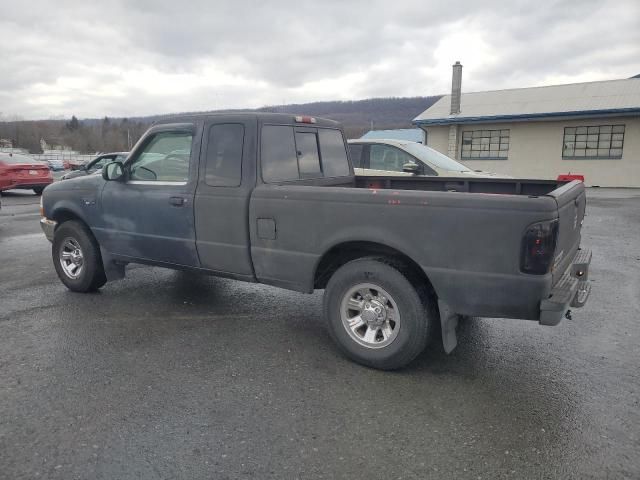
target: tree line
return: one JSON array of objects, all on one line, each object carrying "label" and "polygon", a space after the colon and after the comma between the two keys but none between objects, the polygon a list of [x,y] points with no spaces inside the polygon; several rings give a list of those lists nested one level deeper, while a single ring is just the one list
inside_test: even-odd
[{"label": "tree line", "polygon": [[[41,138],[50,146],[64,146],[81,153],[128,151],[153,122],[167,116],[154,116],[131,118],[108,118],[79,120],[75,115],[67,120],[44,120],[28,121],[17,119],[3,122],[0,117],[0,139],[9,140],[14,147],[25,148],[31,153],[42,153]],[[347,138],[357,138],[371,129],[412,128],[411,121],[439,99],[439,95],[429,97],[377,98],[354,101],[335,101],[262,107],[258,109],[243,111],[272,112],[281,112],[319,116],[339,121],[343,124]],[[238,110],[225,110],[229,112]]]},{"label": "tree line", "polygon": [[33,121],[17,120],[0,122],[0,140],[7,140],[16,148],[24,148],[31,154],[43,153],[42,139],[50,148],[65,147],[80,153],[88,153],[122,151],[127,151],[140,137],[149,126],[149,122],[133,121],[126,118],[120,119],[113,119],[106,117],[100,120],[80,120],[73,115],[70,120],[37,120]]}]

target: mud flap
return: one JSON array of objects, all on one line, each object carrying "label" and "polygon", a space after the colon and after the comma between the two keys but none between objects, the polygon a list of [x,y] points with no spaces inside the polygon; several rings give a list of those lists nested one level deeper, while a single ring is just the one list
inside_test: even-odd
[{"label": "mud flap", "polygon": [[448,305],[440,300],[438,300],[438,304],[440,315],[442,335],[442,340],[444,349],[447,354],[451,353],[457,345],[457,341],[456,328],[458,324],[458,315],[454,312],[451,309]]},{"label": "mud flap", "polygon": [[117,263],[114,261],[107,251],[100,247],[100,251],[102,259],[103,266],[106,277],[108,282],[123,279],[125,276],[125,265]]}]

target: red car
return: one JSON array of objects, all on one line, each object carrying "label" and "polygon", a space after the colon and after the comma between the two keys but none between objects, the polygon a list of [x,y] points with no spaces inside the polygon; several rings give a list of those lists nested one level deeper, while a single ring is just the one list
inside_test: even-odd
[{"label": "red car", "polygon": [[39,162],[26,155],[7,153],[0,153],[0,192],[10,189],[31,189],[39,196],[46,186],[53,183],[53,177],[47,164],[43,162]]}]

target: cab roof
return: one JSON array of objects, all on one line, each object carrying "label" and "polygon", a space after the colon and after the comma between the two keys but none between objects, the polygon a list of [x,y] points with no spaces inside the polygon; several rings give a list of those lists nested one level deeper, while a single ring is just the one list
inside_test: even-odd
[{"label": "cab roof", "polygon": [[[227,118],[237,120],[241,118],[250,119],[255,119],[262,124],[275,124],[317,126],[335,128],[340,128],[342,124],[333,120],[307,115],[301,115],[285,113],[249,112],[223,112],[219,113],[207,113],[170,115],[155,121],[153,125],[184,123],[193,123],[205,121],[211,119],[222,119]],[[315,119],[312,123],[301,121],[295,119],[307,119],[305,118]]]}]

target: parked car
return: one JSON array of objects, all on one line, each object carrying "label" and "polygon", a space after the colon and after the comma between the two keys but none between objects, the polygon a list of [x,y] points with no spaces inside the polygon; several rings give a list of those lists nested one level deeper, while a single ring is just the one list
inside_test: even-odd
[{"label": "parked car", "polygon": [[454,177],[462,177],[466,178],[475,177],[508,178],[513,177],[479,170],[472,170],[459,162],[423,144],[407,140],[385,139],[357,139],[348,141],[350,151],[356,175],[395,175],[399,176],[416,175]]},{"label": "parked car", "polygon": [[[470,177],[466,178],[354,176],[342,130],[334,121],[276,113],[203,115],[175,117],[155,125],[144,134],[125,161],[106,164],[101,175],[91,175],[47,187],[43,196],[41,225],[52,246],[52,260],[61,282],[74,292],[89,292],[125,275],[127,263],[140,263],[268,284],[307,293],[324,288],[324,318],[330,334],[347,356],[365,365],[385,369],[399,368],[419,355],[440,323],[446,352],[456,347],[455,326],[459,315],[536,320],[543,325],[556,325],[570,308],[583,306],[589,295],[588,271],[591,251],[579,248],[586,200],[584,183]],[[318,321],[320,312],[310,312],[310,321]]]},{"label": "parked car", "polygon": [[108,153],[100,155],[94,159],[77,169],[67,173],[61,177],[61,180],[65,180],[96,173],[101,171],[105,164],[115,161],[124,162],[129,152],[115,152],[113,153]]},{"label": "parked car", "polygon": [[53,171],[61,171],[65,169],[64,161],[61,159],[46,159],[49,168]]},{"label": "parked car", "polygon": [[46,163],[37,161],[27,155],[8,153],[0,153],[0,191],[12,189],[32,189],[37,195],[41,194],[45,187],[53,182],[53,178],[50,169]]}]

